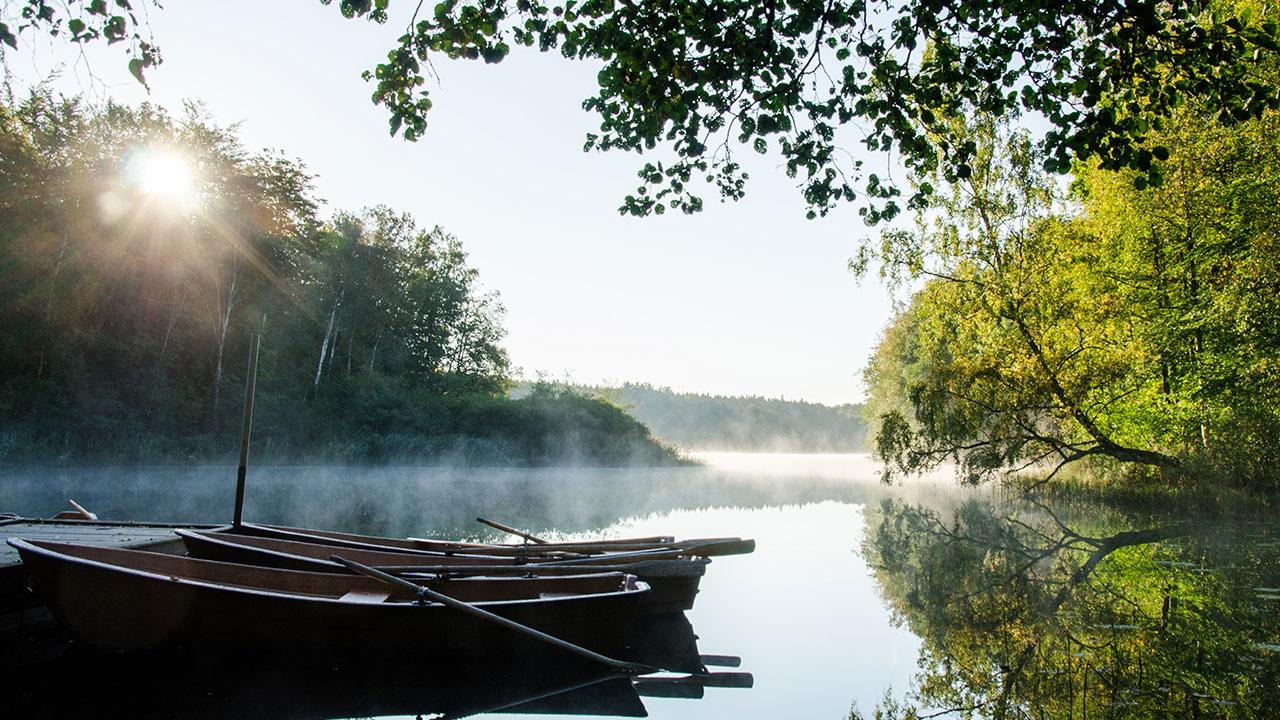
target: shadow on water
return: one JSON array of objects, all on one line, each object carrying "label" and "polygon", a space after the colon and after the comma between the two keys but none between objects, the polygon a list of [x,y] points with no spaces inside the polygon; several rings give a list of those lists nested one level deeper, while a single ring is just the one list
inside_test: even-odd
[{"label": "shadow on water", "polygon": [[[427,717],[461,717],[484,713],[646,717],[644,697],[700,699],[706,688],[750,688],[754,681],[749,673],[709,670],[698,653],[695,633],[684,614],[649,618],[624,658],[668,668],[668,673],[637,678],[615,674],[556,650],[525,652],[503,660],[467,663],[456,657],[434,657],[428,638],[414,657],[318,657],[289,653],[220,653],[175,651],[102,655],[72,643],[49,650],[55,640],[41,637],[47,658],[4,669],[2,683],[6,718],[170,718],[310,719],[412,715]],[[707,657],[708,663],[737,665],[738,657]]]},{"label": "shadow on water", "polygon": [[1280,535],[1274,522],[1205,523],[1189,515],[1126,520],[1095,506],[1053,508],[1021,502],[964,502],[947,512],[887,499],[870,516],[863,550],[896,617],[922,639],[917,676],[905,700],[886,698],[877,709],[882,717],[1083,718],[1273,718],[1280,704]]},{"label": "shadow on water", "polygon": [[557,664],[555,672],[533,672],[526,666],[463,669],[422,661],[317,664],[302,658],[212,658],[182,654],[119,658],[107,662],[91,654],[70,653],[65,658],[25,679],[25,685],[6,698],[7,718],[182,718],[310,719],[410,715],[460,717],[486,712],[524,712],[536,704],[554,711],[628,717],[644,716],[644,706],[629,679],[584,667],[570,668]]}]

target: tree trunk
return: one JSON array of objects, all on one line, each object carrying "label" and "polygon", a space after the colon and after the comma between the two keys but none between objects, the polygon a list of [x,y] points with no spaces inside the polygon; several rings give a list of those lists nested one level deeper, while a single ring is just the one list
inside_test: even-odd
[{"label": "tree trunk", "polygon": [[213,384],[213,406],[216,412],[220,399],[220,389],[223,371],[223,364],[226,342],[229,331],[230,318],[237,303],[238,273],[240,263],[238,255],[232,264],[231,275],[226,297],[226,302],[221,304],[216,332],[216,354]]},{"label": "tree trunk", "polygon": [[1179,467],[1179,461],[1175,458],[1156,451],[1131,448],[1120,445],[1112,440],[1083,409],[1071,400],[1066,390],[1061,384],[1039,344],[1025,323],[1021,315],[1011,308],[1007,315],[1015,324],[1045,377],[1055,398],[1062,406],[1098,444],[1097,453],[1105,455],[1121,461],[1134,462],[1172,469]]},{"label": "tree trunk", "polygon": [[176,321],[184,304],[187,293],[184,286],[175,291],[175,294],[171,313],[157,361],[157,366],[162,368],[167,349]]},{"label": "tree trunk", "polygon": [[380,344],[381,334],[381,330],[376,338],[375,342],[372,348],[368,364],[368,371],[371,375],[374,371],[376,366],[376,358]]},{"label": "tree trunk", "polygon": [[1165,526],[1137,531],[1124,531],[1097,541],[1089,541],[1096,547],[1083,565],[1074,572],[1065,585],[1050,602],[1049,613],[1056,613],[1074,589],[1087,579],[1093,572],[1101,561],[1120,548],[1149,544],[1185,534],[1186,530],[1183,526]]},{"label": "tree trunk", "polygon": [[56,292],[56,284],[69,244],[69,234],[64,230],[61,235],[62,239],[61,245],[50,275],[44,315],[45,330],[47,334],[39,352],[37,367],[37,377],[43,377],[47,359],[51,352],[50,344],[53,336],[52,317]]},{"label": "tree trunk", "polygon": [[316,369],[313,382],[313,389],[318,389],[319,384],[322,376],[325,359],[329,351],[330,343],[333,333],[338,311],[344,293],[340,291],[335,297],[327,327],[323,337]]},{"label": "tree trunk", "polygon": [[349,378],[352,370],[352,362],[354,342],[355,336],[356,334],[353,327],[351,334],[349,333],[347,353],[346,364],[346,372]]}]

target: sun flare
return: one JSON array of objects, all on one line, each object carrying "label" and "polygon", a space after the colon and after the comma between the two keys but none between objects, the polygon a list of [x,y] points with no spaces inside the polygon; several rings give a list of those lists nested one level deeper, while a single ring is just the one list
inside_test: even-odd
[{"label": "sun flare", "polygon": [[189,206],[195,203],[195,179],[189,163],[185,156],[176,150],[164,148],[151,148],[139,152],[130,164],[129,174],[134,184],[143,194],[181,206]]}]

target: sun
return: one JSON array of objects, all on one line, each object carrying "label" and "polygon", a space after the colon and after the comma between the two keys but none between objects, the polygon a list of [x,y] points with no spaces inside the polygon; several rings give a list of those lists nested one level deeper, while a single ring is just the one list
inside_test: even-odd
[{"label": "sun", "polygon": [[157,200],[185,207],[194,205],[196,197],[195,179],[188,159],[180,152],[170,148],[147,148],[137,153],[129,164],[128,173],[135,187],[142,193]]}]

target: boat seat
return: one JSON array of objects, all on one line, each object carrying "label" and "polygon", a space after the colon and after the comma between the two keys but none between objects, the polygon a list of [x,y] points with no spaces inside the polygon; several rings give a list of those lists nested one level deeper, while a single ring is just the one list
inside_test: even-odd
[{"label": "boat seat", "polygon": [[390,593],[358,590],[351,590],[341,596],[340,600],[349,602],[370,603],[381,603],[385,601],[390,597]]}]

